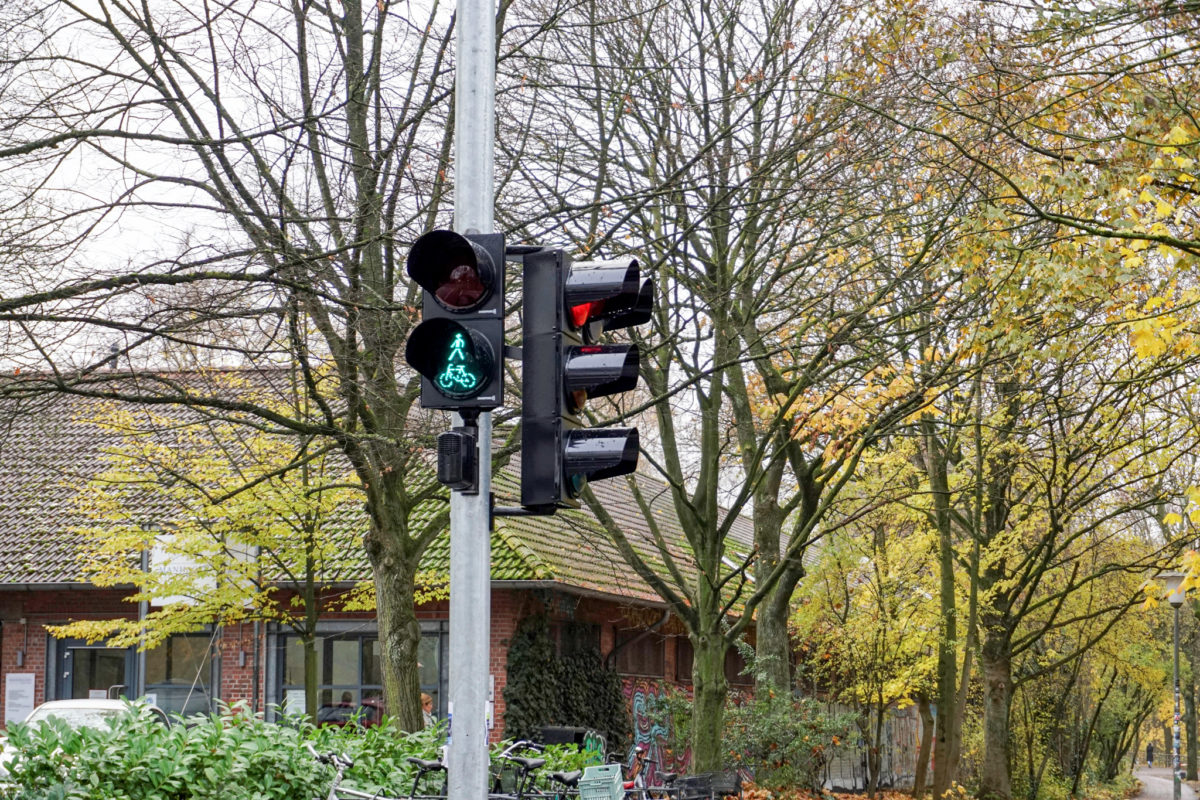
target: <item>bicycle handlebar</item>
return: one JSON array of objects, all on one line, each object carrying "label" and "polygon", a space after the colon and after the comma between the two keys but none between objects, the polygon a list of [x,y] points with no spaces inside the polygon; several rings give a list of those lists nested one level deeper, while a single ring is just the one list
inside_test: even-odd
[{"label": "bicycle handlebar", "polygon": [[330,764],[342,770],[350,769],[353,765],[353,761],[350,756],[333,752],[327,753],[319,753],[313,746],[311,742],[306,742],[305,747],[310,753],[319,763]]},{"label": "bicycle handlebar", "polygon": [[542,744],[528,740],[517,740],[512,743],[501,752],[497,757],[509,758],[512,754],[521,750],[532,750],[538,752],[544,752],[545,746]]}]

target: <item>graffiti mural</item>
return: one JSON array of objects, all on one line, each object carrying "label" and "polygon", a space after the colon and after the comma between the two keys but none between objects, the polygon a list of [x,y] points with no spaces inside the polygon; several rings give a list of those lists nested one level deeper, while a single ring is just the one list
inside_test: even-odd
[{"label": "graffiti mural", "polygon": [[686,749],[682,752],[674,752],[668,746],[668,729],[657,713],[658,702],[674,685],[666,681],[634,678],[624,680],[624,692],[632,713],[633,733],[632,741],[627,752],[623,754],[623,761],[627,766],[632,760],[634,747],[638,745],[645,747],[650,761],[647,765],[647,784],[652,786],[659,782],[656,776],[659,771],[686,773],[691,751]]}]

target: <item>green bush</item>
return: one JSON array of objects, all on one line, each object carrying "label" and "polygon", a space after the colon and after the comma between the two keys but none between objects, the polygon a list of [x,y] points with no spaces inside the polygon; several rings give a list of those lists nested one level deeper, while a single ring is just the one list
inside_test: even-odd
[{"label": "green bush", "polygon": [[[408,795],[416,770],[406,759],[411,756],[429,760],[439,758],[444,740],[444,726],[409,734],[398,733],[389,723],[373,728],[315,728],[305,723],[274,724],[235,708],[215,717],[195,717],[167,729],[146,710],[133,707],[130,715],[114,719],[106,729],[73,729],[56,719],[35,726],[13,725],[9,730],[9,744],[17,750],[7,779],[13,786],[0,789],[3,800],[259,800],[325,797],[333,776],[333,768],[316,762],[306,747],[351,756],[355,765],[346,773],[343,786],[363,791]],[[576,768],[582,757],[572,746],[547,747],[545,772]],[[418,792],[441,792],[445,773],[432,773]]]},{"label": "green bush", "polygon": [[799,786],[819,790],[821,770],[831,749],[847,738],[854,722],[850,714],[830,714],[814,699],[772,694],[764,698],[758,698],[727,708],[723,741],[730,768],[750,768],[758,785],[768,789]]},{"label": "green bush", "polygon": [[[799,787],[820,790],[821,770],[832,749],[847,739],[854,723],[851,714],[830,714],[814,699],[772,694],[763,698],[743,698],[731,693],[725,709],[722,748],[726,769],[752,772],[756,784],[766,790]],[[654,717],[669,730],[667,752],[685,752],[689,744],[692,703],[687,694],[676,688],[660,695],[652,711]]]},{"label": "green bush", "polygon": [[582,643],[584,638],[568,624],[564,624],[563,636],[572,642],[571,652],[559,656],[550,637],[548,620],[543,614],[534,614],[521,619],[509,645],[507,665],[507,679],[503,692],[506,708],[504,720],[505,732],[516,738],[536,739],[544,725],[558,725],[589,728],[604,734],[609,752],[622,752],[627,745],[631,734],[631,718],[619,675],[604,664],[596,648]]},{"label": "green bush", "polygon": [[107,729],[71,728],[55,718],[34,726],[14,725],[9,730],[9,742],[17,751],[9,766],[10,780],[16,784],[15,800],[32,800],[55,796],[68,800],[142,800],[217,800],[268,800],[316,796],[328,782],[322,767],[313,760],[303,745],[307,730],[264,724],[260,719],[237,713],[193,720],[194,726],[163,727],[144,707],[113,720]]}]

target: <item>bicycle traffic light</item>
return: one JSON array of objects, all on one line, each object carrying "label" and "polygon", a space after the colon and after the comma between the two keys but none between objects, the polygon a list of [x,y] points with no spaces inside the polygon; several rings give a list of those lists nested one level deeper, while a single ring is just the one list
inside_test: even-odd
[{"label": "bicycle traffic light", "polygon": [[502,234],[461,234],[448,230],[433,230],[416,239],[407,258],[407,274],[423,288],[422,321],[410,334],[405,351],[405,359],[422,377],[421,404],[424,408],[469,411],[491,410],[503,404],[504,310],[504,239]]},{"label": "bicycle traffic light", "polygon": [[586,428],[582,413],[589,398],[616,394],[636,388],[640,360],[637,345],[596,343],[605,332],[649,322],[653,308],[653,281],[641,282],[637,259],[573,263],[563,250],[542,249],[524,256],[522,447],[521,506],[543,510],[563,506],[576,506],[585,482],[629,474],[637,467],[639,441],[637,428]]}]

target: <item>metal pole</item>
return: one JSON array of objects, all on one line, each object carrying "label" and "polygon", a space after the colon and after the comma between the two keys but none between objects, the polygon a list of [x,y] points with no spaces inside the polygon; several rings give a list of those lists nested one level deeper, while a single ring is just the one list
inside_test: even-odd
[{"label": "metal pole", "polygon": [[1180,752],[1180,680],[1179,657],[1179,606],[1174,604],[1173,637],[1174,665],[1174,710],[1173,733],[1173,800],[1181,800]]},{"label": "metal pole", "polygon": [[[478,417],[478,493],[470,496],[458,491],[451,492],[450,526],[451,534],[450,573],[449,694],[451,717],[451,738],[448,757],[449,796],[459,800],[483,800],[487,794],[488,760],[486,717],[490,646],[490,564],[491,414],[484,411]],[[455,106],[455,168],[454,229],[461,233],[492,233],[494,224],[494,190],[495,0],[458,0],[456,25],[458,29]]]}]

